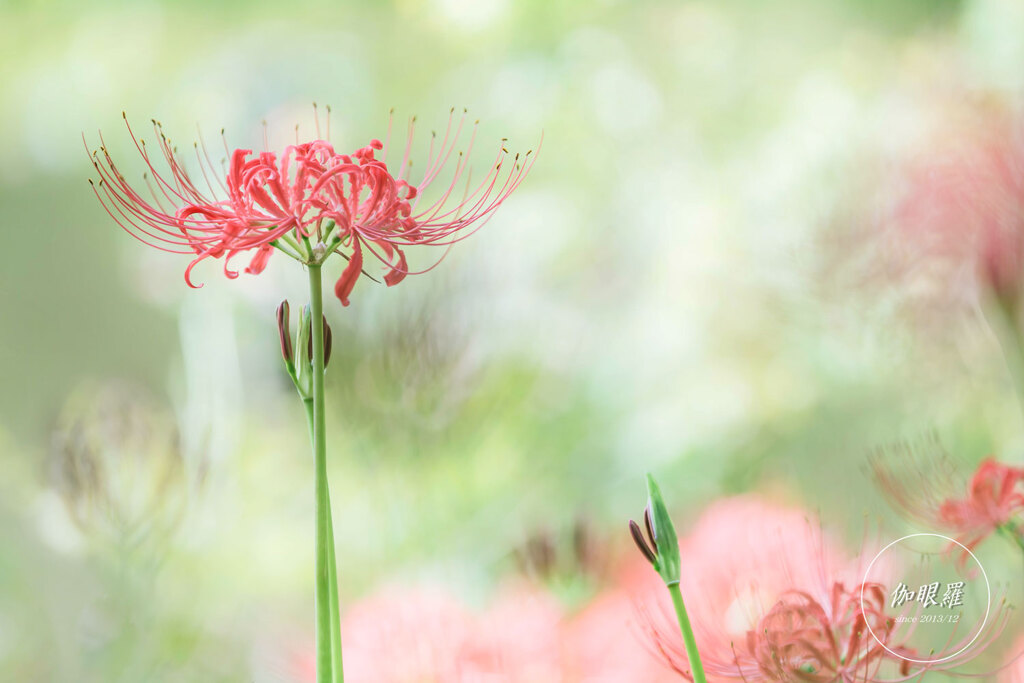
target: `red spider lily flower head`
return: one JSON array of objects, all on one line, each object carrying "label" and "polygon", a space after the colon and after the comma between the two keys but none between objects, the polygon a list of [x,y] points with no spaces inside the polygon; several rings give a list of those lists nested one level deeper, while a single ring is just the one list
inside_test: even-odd
[{"label": "red spider lily flower head", "polygon": [[[757,664],[758,674],[768,680],[822,682],[868,680],[872,672],[891,655],[871,633],[888,645],[895,625],[893,618],[885,613],[886,599],[884,589],[876,584],[865,585],[865,600],[862,607],[859,586],[850,591],[839,581],[832,586],[831,600],[823,604],[810,594],[796,590],[785,593],[760,621],[757,628],[748,632],[745,650]],[[903,661],[900,665],[902,675],[908,674],[910,661]]]},{"label": "red spider lily flower head", "polygon": [[1015,533],[1020,534],[1020,522],[1016,518],[1024,509],[1024,469],[1003,464],[988,458],[981,463],[968,484],[966,497],[956,499],[948,499],[939,508],[939,520],[949,528],[957,530],[965,539],[964,545],[972,547],[996,530],[1008,526]]},{"label": "red spider lily flower head", "polygon": [[[201,182],[191,177],[182,156],[163,132],[160,122],[152,121],[158,151],[154,153],[128,126],[129,133],[147,168],[144,193],[129,184],[112,159],[101,136],[101,148],[91,153],[100,180],[92,188],[111,217],[138,240],[162,250],[195,256],[184,272],[186,281],[192,287],[192,269],[205,258],[224,258],[224,273],[230,278],[238,277],[230,262],[240,254],[249,255],[246,273],[257,274],[264,269],[275,248],[304,263],[320,265],[331,253],[339,253],[349,262],[335,286],[335,293],[345,306],[363,268],[367,251],[384,266],[386,285],[395,285],[411,272],[403,248],[415,245],[451,246],[479,229],[523,180],[537,157],[531,152],[508,161],[504,141],[483,180],[474,186],[469,183],[468,161],[475,139],[475,125],[465,152],[454,151],[465,129],[465,112],[457,118],[453,108],[442,140],[433,135],[424,172],[415,184],[408,178],[415,119],[410,124],[401,161],[394,172],[386,162],[391,124],[385,142],[375,140],[351,154],[338,153],[328,141],[320,139],[288,146],[280,153],[225,148],[227,168],[219,174],[203,142],[193,144]],[[432,201],[420,204],[423,195],[455,157],[451,178]],[[159,172],[155,157],[161,157],[167,170]]]},{"label": "red spider lily flower head", "polygon": [[[948,669],[975,656],[1001,634],[1006,622],[1006,611],[1000,613],[973,646],[965,648],[970,639],[945,647],[942,652],[960,653],[938,663],[915,663],[909,659],[921,659],[906,644],[913,631],[899,628],[898,615],[887,613],[887,592],[880,583],[864,583],[859,560],[851,560],[801,511],[768,504],[753,498],[741,497],[715,503],[703,514],[690,535],[680,540],[681,554],[686,559],[681,583],[708,681],[804,681],[820,683],[911,680],[926,670]],[[693,681],[679,629],[660,592],[652,592],[640,609],[651,649],[682,678]],[[931,654],[933,660],[941,659],[943,654]]]},{"label": "red spider lily flower head", "polygon": [[[927,671],[948,671],[970,660],[994,642],[1006,627],[1009,612],[1001,607],[994,622],[977,641],[970,635],[949,644],[940,652],[923,655],[903,643],[912,631],[898,629],[897,614],[888,613],[885,588],[872,582],[847,588],[842,582],[834,582],[829,600],[823,602],[814,594],[797,589],[787,590],[744,637],[730,643],[731,653],[729,657],[701,654],[709,681],[840,683],[895,683],[918,679]],[[648,617],[648,629],[656,648],[667,664],[683,678],[692,681],[683,644],[676,631],[666,620]]]},{"label": "red spider lily flower head", "polygon": [[[870,460],[875,479],[893,506],[908,518],[935,530],[947,533],[971,550],[995,532],[1003,529],[1021,540],[1024,529],[1018,516],[1024,511],[1024,468],[1013,467],[989,458],[983,460],[967,484],[957,467],[935,442],[929,441],[924,447],[905,444],[876,453]],[[961,557],[966,562],[966,551]]]},{"label": "red spider lily flower head", "polygon": [[[702,515],[691,533],[680,540],[681,554],[686,560],[681,582],[708,680],[717,681],[847,680],[841,677],[853,673],[861,675],[889,654],[867,633],[864,624],[869,618],[876,633],[887,633],[888,625],[880,610],[885,604],[884,592],[869,589],[866,615],[860,607],[860,588],[849,590],[859,572],[850,568],[838,546],[813,525],[802,510],[778,506],[750,497],[736,497],[713,504]],[[660,598],[656,609],[649,598],[641,609],[645,628],[656,653],[682,677],[692,681],[684,645],[667,606]]]}]

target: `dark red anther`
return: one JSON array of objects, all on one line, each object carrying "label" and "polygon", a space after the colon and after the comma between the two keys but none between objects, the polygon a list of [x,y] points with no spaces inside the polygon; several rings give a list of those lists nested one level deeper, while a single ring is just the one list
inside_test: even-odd
[{"label": "dark red anther", "polygon": [[654,532],[650,508],[648,505],[644,512],[644,519],[645,525],[650,541],[652,548],[656,554],[658,549],[656,537]]},{"label": "dark red anther", "polygon": [[632,537],[639,550],[652,565],[656,560],[656,555],[648,545],[645,540],[642,532],[638,524],[634,520],[629,520],[629,529]]}]

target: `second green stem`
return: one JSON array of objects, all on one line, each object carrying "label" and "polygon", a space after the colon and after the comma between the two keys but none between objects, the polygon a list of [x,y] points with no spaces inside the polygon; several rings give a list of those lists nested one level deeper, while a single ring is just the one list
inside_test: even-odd
[{"label": "second green stem", "polygon": [[[343,672],[340,627],[340,615],[337,582],[336,561],[333,524],[333,512],[329,512],[327,522],[328,557],[330,612],[330,618],[332,633],[331,644],[333,683],[343,683]],[[311,442],[313,438],[313,401],[311,396],[303,400]],[[329,510],[331,511],[329,485],[327,496]]]},{"label": "second green stem", "polygon": [[674,583],[668,586],[682,633],[694,683],[706,683],[706,678],[696,643],[694,633],[685,608],[680,588],[678,583]]}]

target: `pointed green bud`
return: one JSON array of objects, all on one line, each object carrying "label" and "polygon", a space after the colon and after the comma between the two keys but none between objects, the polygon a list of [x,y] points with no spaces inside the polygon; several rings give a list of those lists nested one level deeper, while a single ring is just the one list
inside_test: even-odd
[{"label": "pointed green bud", "polygon": [[[326,368],[329,362],[332,348],[332,334],[331,329],[327,321],[325,316],[322,316],[324,348],[324,368]],[[313,352],[313,345],[312,334],[310,334],[307,341],[307,361],[312,364]]]},{"label": "pointed green bud", "polygon": [[666,584],[670,586],[679,583],[681,574],[680,552],[676,533],[659,488],[652,475],[648,474],[647,480],[650,514],[650,525],[656,547],[657,562],[655,568]]},{"label": "pointed green bud", "polygon": [[302,391],[308,392],[311,388],[312,372],[310,363],[306,355],[301,350],[306,348],[310,341],[310,310],[308,305],[304,305],[301,310],[298,331],[298,335],[295,348],[299,349],[295,356],[299,385]]}]

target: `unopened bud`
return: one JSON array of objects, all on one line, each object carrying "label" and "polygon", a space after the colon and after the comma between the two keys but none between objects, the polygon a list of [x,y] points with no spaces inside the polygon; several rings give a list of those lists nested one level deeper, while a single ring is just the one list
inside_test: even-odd
[{"label": "unopened bud", "polygon": [[295,353],[294,355],[299,386],[303,388],[308,394],[311,386],[311,364],[307,359],[303,357],[302,350],[306,348],[310,337],[310,313],[308,305],[303,305],[300,310],[297,336],[295,344]]},{"label": "unopened bud", "polygon": [[276,311],[276,315],[282,356],[286,364],[292,365],[293,361],[293,352],[292,339],[290,325],[290,307],[288,301],[284,299],[278,307]]},{"label": "unopened bud", "polygon": [[325,370],[329,363],[332,347],[332,332],[330,327],[325,318],[324,319],[324,362]]},{"label": "unopened bud", "polygon": [[[326,369],[330,359],[332,344],[332,334],[331,329],[327,321],[325,316],[322,316],[324,352],[324,368]],[[311,364],[313,361],[313,336],[310,330],[307,343],[307,358]]]},{"label": "unopened bud", "polygon": [[653,565],[667,585],[678,584],[681,575],[680,554],[676,533],[660,490],[652,476],[648,473],[647,478],[649,515],[645,515],[652,543],[656,544],[654,550],[658,561]]}]

